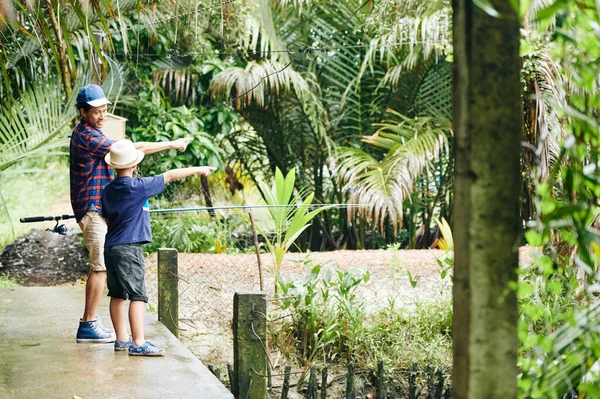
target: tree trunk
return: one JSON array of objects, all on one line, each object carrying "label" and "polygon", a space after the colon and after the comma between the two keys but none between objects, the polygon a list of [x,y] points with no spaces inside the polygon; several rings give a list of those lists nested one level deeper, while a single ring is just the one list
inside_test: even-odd
[{"label": "tree trunk", "polygon": [[[315,161],[313,178],[315,183],[314,190],[314,195],[315,203],[323,203],[323,165],[319,156]],[[310,238],[309,247],[311,251],[320,251],[322,244],[321,229],[322,231],[321,215],[317,215],[312,221],[312,224],[310,230]]]},{"label": "tree trunk", "polygon": [[502,16],[495,19],[468,0],[453,0],[454,68],[454,121],[456,144],[454,219],[455,263],[453,296],[453,349],[454,357],[452,397],[460,399],[508,399],[517,397],[517,304],[516,291],[509,284],[517,280],[518,250],[520,231],[520,217],[519,213],[521,116],[519,38],[519,24],[515,11],[507,0],[490,1]]},{"label": "tree trunk", "polygon": [[59,68],[60,68],[60,74],[67,98],[71,95],[72,91],[71,74],[68,64],[67,53],[67,44],[64,39],[63,35],[61,31],[61,27],[57,19],[51,0],[47,0],[46,3],[51,23],[55,34]]},{"label": "tree trunk", "polygon": [[[209,185],[208,184],[208,180],[206,176],[201,175],[201,181],[202,191],[206,204],[207,207],[212,208],[213,207],[212,198],[210,191]],[[210,217],[216,217],[215,211],[212,209],[208,210]]]}]

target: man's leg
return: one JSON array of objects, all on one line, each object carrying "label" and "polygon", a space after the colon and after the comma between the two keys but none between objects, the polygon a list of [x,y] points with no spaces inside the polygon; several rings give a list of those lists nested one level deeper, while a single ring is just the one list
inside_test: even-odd
[{"label": "man's leg", "polygon": [[106,281],[106,270],[104,258],[104,246],[107,229],[107,224],[105,219],[95,211],[90,211],[82,219],[79,224],[83,233],[84,242],[88,250],[90,259],[90,271],[86,285],[86,293],[84,313],[82,319],[85,322],[94,320],[97,316],[98,306],[102,297]]},{"label": "man's leg", "polygon": [[84,313],[81,321],[90,321],[95,319],[97,315],[97,310],[103,294],[106,280],[106,271],[95,271],[91,270],[86,285],[86,292]]},{"label": "man's leg", "polygon": [[90,272],[86,286],[86,293],[84,313],[79,325],[77,336],[77,342],[112,342],[116,339],[113,329],[104,329],[97,317],[97,311],[103,293],[106,280],[106,269],[104,261],[104,245],[107,226],[105,219],[100,216],[97,212],[88,212],[80,222],[79,224],[83,233],[84,242],[88,250],[90,257]]}]

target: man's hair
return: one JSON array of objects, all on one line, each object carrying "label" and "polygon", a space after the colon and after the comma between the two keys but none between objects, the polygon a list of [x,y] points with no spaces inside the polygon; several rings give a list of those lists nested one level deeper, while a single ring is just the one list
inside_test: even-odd
[{"label": "man's hair", "polygon": [[93,107],[87,103],[78,103],[77,102],[76,107],[79,113],[79,111],[82,107],[86,113],[87,112]]}]

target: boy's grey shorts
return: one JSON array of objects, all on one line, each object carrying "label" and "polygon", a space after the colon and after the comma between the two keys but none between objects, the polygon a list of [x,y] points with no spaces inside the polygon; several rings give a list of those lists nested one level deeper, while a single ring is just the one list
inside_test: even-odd
[{"label": "boy's grey shorts", "polygon": [[124,245],[117,245],[109,247],[105,247],[104,253],[107,275],[108,296],[127,300],[148,302],[148,298],[145,283],[145,266],[141,244],[126,244]]}]

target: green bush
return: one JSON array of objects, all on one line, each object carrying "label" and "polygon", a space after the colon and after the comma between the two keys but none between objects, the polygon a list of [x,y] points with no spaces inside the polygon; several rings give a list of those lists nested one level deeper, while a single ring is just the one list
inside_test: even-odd
[{"label": "green bush", "polygon": [[153,242],[144,246],[145,251],[150,253],[156,252],[158,248],[168,247],[176,249],[180,252],[197,253],[234,253],[239,251],[236,246],[234,232],[243,225],[243,220],[234,214],[226,218],[219,216],[213,218],[205,212],[191,212],[160,214],[153,214],[151,218],[151,226],[153,238]]},{"label": "green bush", "polygon": [[207,131],[205,119],[211,120],[210,113],[196,107],[189,108],[185,106],[171,107],[164,98],[152,98],[157,89],[149,91],[141,90],[136,105],[138,113],[134,115],[133,128],[128,127],[128,133],[133,142],[161,142],[184,138],[193,138],[185,152],[180,152],[174,149],[148,155],[140,165],[140,174],[146,176],[159,174],[171,169],[192,166],[202,166],[206,165],[218,167],[222,166],[224,153],[215,142],[214,136]]},{"label": "green bush", "polygon": [[299,281],[285,281],[279,275],[277,281],[283,298],[280,302],[281,312],[292,316],[270,329],[271,341],[286,357],[296,359],[305,367],[315,362],[344,364],[349,357],[354,357],[357,368],[376,369],[377,360],[383,360],[387,370],[408,370],[415,363],[422,369],[430,367],[446,370],[451,369],[452,357],[451,342],[452,310],[451,301],[419,304],[412,311],[397,308],[394,301],[390,299],[388,307],[375,314],[366,314],[363,300],[355,293],[360,284],[369,280],[369,273],[365,270],[354,270],[342,271],[336,268],[329,268],[322,273],[320,264],[315,266],[306,260],[307,275]]}]

